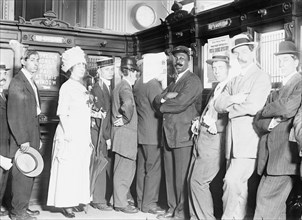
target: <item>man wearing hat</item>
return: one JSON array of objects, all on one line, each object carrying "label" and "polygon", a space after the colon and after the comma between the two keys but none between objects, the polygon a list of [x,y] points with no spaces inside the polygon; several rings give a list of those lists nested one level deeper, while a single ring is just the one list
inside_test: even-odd
[{"label": "man wearing hat", "polygon": [[194,146],[189,179],[190,189],[190,211],[191,219],[215,219],[212,195],[210,189],[210,184],[219,171],[221,166],[225,160],[224,152],[225,144],[225,130],[228,120],[227,114],[223,113],[218,114],[218,113],[214,108],[214,102],[224,89],[228,81],[228,75],[230,66],[229,61],[229,56],[225,54],[214,54],[212,58],[205,62],[212,66],[214,77],[218,81],[218,85],[211,92],[205,108],[200,117],[196,118],[193,123],[191,130],[196,137]]},{"label": "man wearing hat", "polygon": [[[8,92],[7,114],[9,127],[11,131],[10,146],[10,157],[14,157],[19,150],[24,153],[31,151],[31,148],[38,150],[41,146],[39,123],[38,115],[41,113],[39,93],[37,87],[32,78],[34,73],[38,72],[39,60],[39,55],[37,51],[33,50],[27,50],[23,55],[21,61],[23,67],[19,72],[12,80],[9,87]],[[27,213],[27,211],[34,181],[34,176],[28,176],[17,167],[17,163],[15,162],[12,168],[12,202],[11,218],[18,220],[30,220],[37,219]]]},{"label": "man wearing hat", "polygon": [[200,95],[202,90],[201,82],[197,75],[193,73],[189,70],[190,50],[184,46],[176,46],[172,52],[175,58],[175,68],[178,75],[175,81],[170,83],[168,87],[160,94],[156,96],[153,103],[155,108],[156,109],[163,114],[163,142],[165,143],[164,150],[164,165],[166,181],[167,197],[168,209],[166,213],[158,215],[158,219],[169,219],[172,217],[175,219],[186,219],[189,217],[187,178],[192,151],[193,142],[191,130],[191,123],[194,118],[198,116],[198,113],[195,106],[197,99]]},{"label": "man wearing hat", "polygon": [[[8,171],[11,167],[12,166],[12,162],[10,158],[8,158],[9,156],[9,130],[7,120],[7,105],[6,96],[3,89],[7,82],[7,75],[9,68],[6,67],[6,65],[1,63],[0,66],[0,122],[1,120],[0,127],[0,208],[2,208],[2,201],[6,187],[8,175]],[[0,210],[0,216],[4,216],[8,214],[9,213],[5,210]]]},{"label": "man wearing hat", "polygon": [[228,112],[229,121],[227,126],[226,149],[226,156],[227,162],[223,188],[223,214],[222,219],[244,219],[247,213],[248,189],[248,180],[255,171],[258,148],[259,137],[253,126],[253,121],[256,114],[264,105],[267,97],[270,92],[271,86],[269,75],[263,72],[256,64],[254,58],[255,43],[251,40],[249,36],[245,34],[240,34],[233,37],[231,51],[236,56],[241,68],[240,74],[229,81],[224,91],[219,95],[215,101],[214,106],[219,113]]},{"label": "man wearing hat", "polygon": [[130,214],[138,212],[138,209],[128,204],[127,197],[127,193],[128,193],[135,174],[136,168],[137,144],[137,115],[135,103],[133,95],[132,88],[137,78],[138,70],[135,59],[131,57],[123,57],[121,60],[121,69],[122,79],[120,83],[116,85],[112,93],[112,114],[111,118],[112,122],[112,150],[115,154],[113,173],[113,201],[115,210]]},{"label": "man wearing hat", "polygon": [[111,81],[114,75],[114,63],[112,58],[108,58],[101,60],[97,61],[97,71],[98,81],[93,87],[91,91],[92,95],[96,97],[95,105],[99,109],[107,113],[104,119],[94,118],[92,120],[91,135],[92,141],[94,146],[99,146],[99,150],[103,153],[108,162],[105,168],[98,176],[96,180],[95,188],[93,192],[93,201],[91,202],[91,206],[98,209],[102,211],[110,211],[113,209],[108,205],[112,194],[112,176],[111,155],[112,157],[111,148],[111,85]]},{"label": "man wearing hat", "polygon": [[302,84],[302,78],[301,73],[297,72],[297,68],[299,64],[298,53],[294,43],[290,41],[282,41],[279,45],[279,51],[275,54],[279,61],[279,67],[283,78],[282,83],[282,87],[277,91],[273,91],[268,98],[263,109],[258,112],[255,122],[255,125],[261,135],[259,150],[258,165],[257,171],[259,175],[262,175],[257,194],[256,207],[254,219],[286,219],[286,201],[294,183],[294,177],[299,174],[299,164],[301,159],[299,157],[299,148],[297,144],[289,141],[290,128],[292,128],[294,118],[301,104]]}]

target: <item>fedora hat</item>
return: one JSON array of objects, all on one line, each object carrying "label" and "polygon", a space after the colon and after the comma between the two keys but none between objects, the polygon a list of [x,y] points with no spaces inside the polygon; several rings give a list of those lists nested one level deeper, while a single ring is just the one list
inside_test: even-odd
[{"label": "fedora hat", "polygon": [[178,46],[174,48],[171,53],[174,55],[178,53],[183,53],[187,54],[188,57],[190,57],[190,51],[188,47],[184,46]]},{"label": "fedora hat", "polygon": [[98,67],[103,68],[101,67],[109,66],[114,64],[114,62],[112,58],[107,59],[99,60],[96,62],[97,66]]},{"label": "fedora hat", "polygon": [[237,34],[239,35],[235,35],[232,39],[232,43],[231,50],[232,53],[234,49],[241,46],[246,45],[252,45],[257,46],[257,43],[253,41],[245,34]]},{"label": "fedora hat", "polygon": [[214,63],[212,62],[221,61],[228,63],[229,63],[230,59],[228,55],[224,54],[213,54],[212,59],[210,59],[206,60],[206,63],[211,65]]},{"label": "fedora hat", "polygon": [[20,172],[29,177],[35,177],[39,175],[42,171],[44,167],[44,164],[43,159],[40,153],[35,149],[31,147],[30,147],[28,151],[26,152],[22,152],[19,148],[17,151],[14,158],[14,163],[15,161],[16,166]]},{"label": "fedora hat", "polygon": [[293,54],[297,56],[298,56],[299,53],[295,46],[294,42],[290,41],[283,41],[279,43],[279,51],[276,53],[273,54],[276,55],[288,54]]},{"label": "fedora hat", "polygon": [[5,64],[1,63],[0,64],[0,69],[2,69],[6,70],[6,71],[10,69],[11,68],[7,68]]}]

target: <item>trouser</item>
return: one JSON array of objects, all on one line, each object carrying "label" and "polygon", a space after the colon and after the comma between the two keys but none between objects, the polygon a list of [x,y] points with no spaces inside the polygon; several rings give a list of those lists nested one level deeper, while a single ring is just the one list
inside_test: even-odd
[{"label": "trouser", "polygon": [[115,153],[114,165],[113,174],[113,197],[114,207],[118,207],[123,208],[127,207],[128,203],[127,198],[127,194],[130,189],[130,187],[134,177],[136,168],[136,161],[125,157],[117,153]]},{"label": "trouser", "polygon": [[108,152],[108,154],[106,153],[107,155],[104,154],[104,155],[108,162],[106,166],[98,176],[96,180],[95,187],[95,188],[93,192],[93,203],[105,204],[109,203],[110,199],[111,195],[112,197],[113,187],[113,183],[112,164],[113,162],[111,156],[112,152]]},{"label": "trouser", "polygon": [[253,173],[255,169],[256,159],[238,158],[232,158],[229,162],[224,180],[223,191],[224,191],[223,196],[223,213],[222,220],[237,219],[244,219],[247,213],[248,191],[248,180]]},{"label": "trouser", "polygon": [[143,145],[138,146],[137,165],[137,184],[136,188],[137,192],[137,198],[138,208],[146,212],[150,209],[156,207],[158,201],[160,185],[161,177],[161,153],[160,155],[161,150],[158,145]]},{"label": "trouser", "polygon": [[201,129],[197,143],[193,146],[198,148],[193,150],[199,153],[194,153],[192,159],[189,181],[190,191],[189,189],[190,195],[189,203],[190,207],[190,215],[193,216],[195,215],[198,219],[211,219],[215,220],[214,211],[214,207],[212,194],[210,190],[210,184],[219,171],[223,160],[224,155],[222,155],[223,149],[221,148],[224,140],[220,137],[224,134],[220,134],[213,135],[208,132],[205,128],[201,127]]},{"label": "trouser", "polygon": [[2,204],[2,200],[4,196],[5,192],[8,179],[9,173],[10,172],[5,170],[1,168],[0,169],[0,207]]},{"label": "trouser", "polygon": [[187,178],[192,152],[192,146],[177,148],[172,149],[168,147],[167,143],[165,143],[164,152],[164,165],[166,181],[167,199],[168,205],[170,210],[174,212],[174,216],[182,217],[187,219],[189,216],[188,193]]},{"label": "trouser", "polygon": [[287,175],[283,176],[277,176],[263,175],[260,182],[257,193],[256,208],[254,218],[255,219],[271,220],[286,219],[286,201],[293,187],[293,183],[294,181],[292,177]]},{"label": "trouser", "polygon": [[20,215],[26,212],[26,210],[28,207],[34,182],[34,178],[23,175],[17,168],[15,162],[12,167],[12,203],[11,201],[12,208],[11,212],[15,215]]}]

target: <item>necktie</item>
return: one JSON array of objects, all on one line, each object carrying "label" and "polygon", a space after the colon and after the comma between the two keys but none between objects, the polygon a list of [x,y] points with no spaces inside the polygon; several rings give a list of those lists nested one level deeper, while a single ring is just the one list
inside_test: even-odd
[{"label": "necktie", "polygon": [[0,92],[0,96],[2,97],[5,102],[6,100],[5,96],[3,92]]}]

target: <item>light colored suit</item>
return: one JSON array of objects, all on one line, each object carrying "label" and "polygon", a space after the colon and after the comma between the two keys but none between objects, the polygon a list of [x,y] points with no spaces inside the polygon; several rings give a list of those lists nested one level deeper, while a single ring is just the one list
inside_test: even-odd
[{"label": "light colored suit", "polygon": [[[265,106],[256,116],[255,125],[258,130],[262,135],[259,148],[258,167],[258,174],[263,175],[257,193],[257,204],[255,214],[255,219],[284,219],[286,216],[286,200],[293,186],[293,182],[292,175],[298,175],[300,159],[299,156],[299,149],[296,143],[289,141],[289,137],[290,131],[293,125],[293,120],[301,104],[302,82],[302,78],[300,73],[297,73],[292,76],[286,84],[277,91],[275,91],[269,96]],[[269,124],[274,117],[282,117],[282,121],[269,132]]]},{"label": "light colored suit", "polygon": [[118,119],[121,115],[125,125],[118,127],[112,126],[112,151],[115,152],[115,156],[113,176],[113,199],[115,207],[124,208],[128,205],[127,198],[127,194],[129,190],[135,174],[136,167],[137,145],[137,115],[136,108],[131,86],[126,80],[122,79],[120,83],[117,85],[113,91],[112,99],[112,123]]},{"label": "light colored suit", "polygon": [[[214,205],[213,198],[212,194],[210,190],[210,185],[220,169],[225,160],[224,156],[225,142],[225,130],[228,120],[227,114],[219,114],[215,111],[215,115],[217,119],[216,124],[218,134],[210,134],[206,127],[202,126],[201,125],[199,133],[194,144],[194,153],[191,160],[191,164],[190,171],[188,179],[190,188],[189,193],[190,197],[189,201],[190,209],[190,215],[195,216],[199,219],[215,220],[214,211]],[[203,112],[202,117],[206,114],[208,110],[213,108],[214,96],[214,89],[208,101],[207,106]]]},{"label": "light colored suit", "polygon": [[[227,85],[225,90],[217,99],[215,103],[215,107],[218,112],[229,112],[229,123],[227,129],[226,158],[228,159],[227,170],[224,180],[224,192],[223,199],[224,213],[221,219],[243,219],[246,214],[248,190],[247,187],[247,182],[254,171],[258,148],[259,137],[253,127],[253,119],[256,114],[264,105],[271,88],[270,77],[259,68],[256,64],[252,64],[244,75],[239,75],[232,79]],[[244,93],[248,94],[247,98],[242,104],[233,104],[231,101],[231,96],[239,93]]]}]

